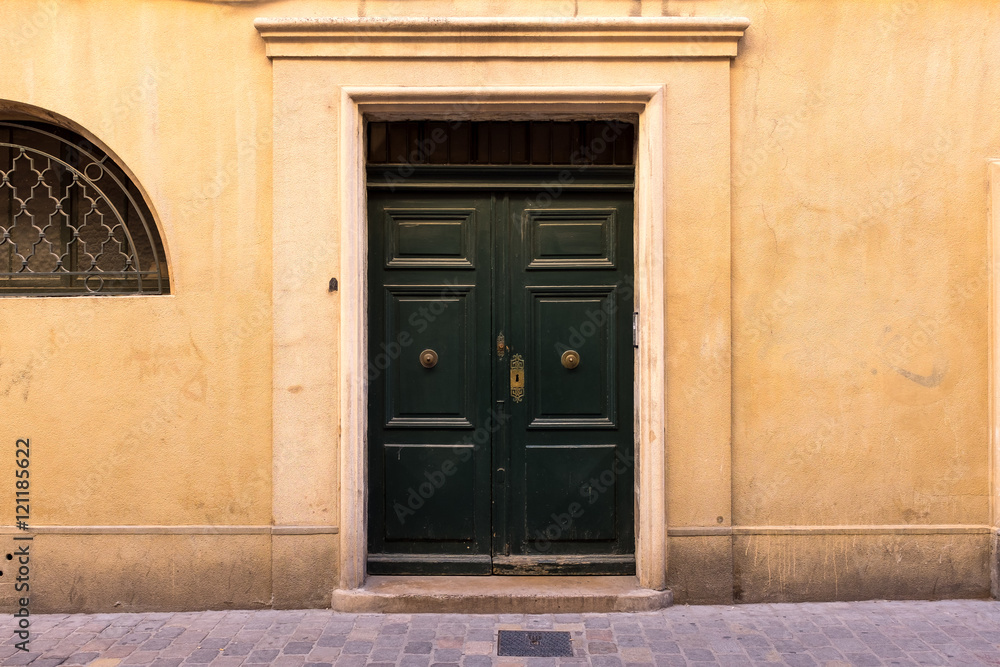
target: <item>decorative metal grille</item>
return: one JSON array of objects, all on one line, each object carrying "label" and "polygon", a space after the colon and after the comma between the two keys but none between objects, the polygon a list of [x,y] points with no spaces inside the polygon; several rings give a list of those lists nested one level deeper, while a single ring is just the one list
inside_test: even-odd
[{"label": "decorative metal grille", "polygon": [[134,184],[111,158],[74,132],[45,123],[29,121],[0,122],[0,296],[21,295],[166,294],[169,286],[163,247],[149,210]]}]

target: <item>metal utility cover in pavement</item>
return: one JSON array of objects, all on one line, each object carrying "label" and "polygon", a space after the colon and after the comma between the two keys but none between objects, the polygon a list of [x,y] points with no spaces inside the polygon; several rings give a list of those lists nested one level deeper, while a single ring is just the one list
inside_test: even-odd
[{"label": "metal utility cover in pavement", "polygon": [[497,656],[536,657],[573,657],[569,632],[557,631],[535,631],[499,630]]}]

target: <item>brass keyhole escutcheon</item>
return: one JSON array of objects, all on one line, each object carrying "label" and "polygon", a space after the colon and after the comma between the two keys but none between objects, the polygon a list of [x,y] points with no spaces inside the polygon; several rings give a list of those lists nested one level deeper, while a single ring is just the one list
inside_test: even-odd
[{"label": "brass keyhole escutcheon", "polygon": [[511,356],[510,367],[510,392],[514,402],[519,403],[523,400],[525,390],[524,365],[523,355],[515,354]]},{"label": "brass keyhole escutcheon", "polygon": [[580,356],[578,352],[574,350],[566,350],[561,356],[561,362],[564,367],[568,369],[574,369],[580,364]]},{"label": "brass keyhole escutcheon", "polygon": [[432,368],[438,363],[438,355],[433,349],[425,349],[420,353],[419,357],[421,365],[426,368]]}]

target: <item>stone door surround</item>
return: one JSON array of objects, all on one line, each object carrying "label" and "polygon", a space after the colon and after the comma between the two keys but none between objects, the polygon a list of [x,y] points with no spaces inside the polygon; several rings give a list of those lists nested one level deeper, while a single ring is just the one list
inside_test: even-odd
[{"label": "stone door surround", "polygon": [[[369,368],[366,325],[366,216],[363,138],[365,119],[546,119],[611,117],[637,118],[635,217],[635,267],[639,336],[635,370],[637,575],[640,587],[662,590],[666,585],[668,512],[677,508],[682,525],[704,525],[719,515],[729,524],[730,356],[730,62],[748,22],[745,18],[405,18],[257,19],[273,67],[274,101],[273,324],[273,507],[274,523],[336,527],[336,534],[297,536],[296,549],[315,556],[308,564],[293,559],[274,536],[274,581],[304,578],[342,590],[357,590],[366,581],[366,421]],[[707,366],[723,368],[725,381],[705,382],[700,375]],[[334,572],[316,572],[316,562],[332,562]],[[337,292],[327,291],[331,276],[339,280]],[[683,479],[671,471],[686,468]]]}]

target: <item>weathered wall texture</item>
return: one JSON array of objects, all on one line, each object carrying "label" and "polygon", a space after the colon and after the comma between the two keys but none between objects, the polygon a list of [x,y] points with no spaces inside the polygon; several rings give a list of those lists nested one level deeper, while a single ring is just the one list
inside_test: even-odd
[{"label": "weathered wall texture", "polygon": [[[858,525],[856,535],[747,535],[734,538],[735,588],[745,601],[829,597],[937,597],[988,594],[989,461],[987,359],[988,280],[986,159],[1000,154],[1000,128],[988,110],[1000,92],[1000,81],[987,64],[1000,54],[997,30],[1000,8],[989,2],[877,3],[770,2],[745,6],[752,23],[734,65],[733,106],[733,501],[735,526]],[[880,529],[893,526],[927,526],[928,536],[913,528]]]},{"label": "weathered wall texture", "polygon": [[[5,299],[0,302],[0,409],[5,456],[0,457],[0,477],[13,480],[13,442],[18,437],[31,438],[31,524],[41,526],[120,526],[153,525],[223,526],[238,533],[271,524],[270,489],[270,72],[248,17],[200,3],[15,2],[2,6],[0,99],[46,108],[81,125],[119,157],[145,189],[160,226],[171,271],[172,295],[160,297]],[[35,542],[33,610],[186,608],[269,605],[271,597],[269,537],[251,534],[134,536],[126,535],[72,536],[40,535]],[[12,493],[2,493],[0,524],[13,524]]]},{"label": "weathered wall texture", "polygon": [[[732,383],[732,444],[705,452],[685,439],[668,440],[669,584],[680,602],[987,596],[995,561],[989,461],[987,159],[999,157],[1000,6],[990,0],[869,2],[844,0],[696,1],[485,0],[221,2],[186,0],[5,0],[0,11],[0,100],[50,110],[97,139],[128,167],[149,196],[167,250],[173,293],[167,297],[0,299],[0,444],[0,480],[13,480],[15,437],[31,438],[31,524],[85,528],[86,535],[43,534],[36,539],[35,612],[328,605],[337,537],[271,536],[284,508],[272,507],[272,471],[309,474],[309,460],[272,461],[272,69],[252,20],[259,16],[650,16],[671,15],[746,16],[752,21],[732,66],[732,360],[704,357],[699,382],[672,390],[673,410],[695,407],[704,388]],[[318,526],[338,524],[337,488],[301,496],[296,512]],[[13,523],[13,499],[0,481],[0,526]],[[137,535],[131,526],[190,526],[172,534]],[[330,404],[329,447],[336,450],[337,400]],[[15,597],[6,575],[0,581],[0,603]],[[336,371],[334,367],[315,370],[335,384]],[[321,227],[305,245],[325,241]],[[8,551],[12,528],[0,540]]]}]

